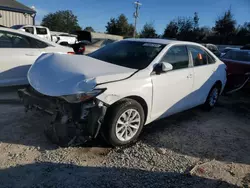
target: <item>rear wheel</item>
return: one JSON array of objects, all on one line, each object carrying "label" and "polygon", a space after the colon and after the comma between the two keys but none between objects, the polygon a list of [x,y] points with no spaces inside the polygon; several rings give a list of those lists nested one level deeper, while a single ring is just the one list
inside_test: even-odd
[{"label": "rear wheel", "polygon": [[204,108],[207,110],[211,110],[216,104],[218,100],[220,93],[221,88],[219,84],[215,84],[217,85],[214,85],[210,91],[206,101],[204,105]]},{"label": "rear wheel", "polygon": [[130,144],[136,141],[136,140],[141,132],[142,129],[144,124],[144,112],[142,106],[136,101],[132,99],[125,99],[112,106],[105,119],[105,123],[104,124],[103,129],[105,140],[107,140],[111,145],[116,146],[122,146]]}]

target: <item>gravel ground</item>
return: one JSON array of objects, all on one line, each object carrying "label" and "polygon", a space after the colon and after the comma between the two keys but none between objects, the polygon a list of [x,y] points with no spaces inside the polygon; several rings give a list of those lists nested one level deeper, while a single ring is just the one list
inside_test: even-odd
[{"label": "gravel ground", "polygon": [[249,95],[242,93],[231,96],[222,97],[218,106],[210,112],[205,112],[198,108],[187,111],[154,123],[144,128],[138,143],[126,148],[109,148],[100,140],[93,142],[81,147],[60,148],[50,143],[43,134],[43,125],[50,119],[46,116],[36,113],[25,113],[22,106],[18,104],[9,104],[0,98],[0,121],[0,187],[204,187],[250,187],[250,104]]}]

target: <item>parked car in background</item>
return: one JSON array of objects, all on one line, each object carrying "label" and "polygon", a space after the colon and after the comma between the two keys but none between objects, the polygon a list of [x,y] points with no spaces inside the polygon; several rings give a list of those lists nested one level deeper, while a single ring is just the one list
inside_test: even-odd
[{"label": "parked car in background", "polygon": [[245,50],[250,50],[250,44],[247,44],[245,45],[240,49]]},{"label": "parked car in background", "polygon": [[62,34],[57,34],[54,32],[52,32],[52,41],[64,46],[68,46],[72,44],[75,44],[77,41],[77,37],[75,35],[67,34],[68,33]]},{"label": "parked car in background", "polygon": [[84,54],[88,54],[93,52],[100,48],[113,43],[114,42],[116,42],[116,40],[108,39],[107,39],[96,38],[92,39],[92,42],[85,45],[85,50]]},{"label": "parked car in background", "polygon": [[49,125],[46,130],[54,130],[46,133],[58,143],[65,146],[84,139],[84,141],[95,138],[100,131],[107,141],[114,146],[126,145],[135,141],[141,132],[143,126],[157,120],[202,104],[209,110],[214,107],[226,83],[226,66],[215,55],[199,44],[189,42],[173,41],[161,39],[127,39],[107,45],[86,56],[72,56],[60,54],[44,54],[34,63],[29,71],[28,76],[31,87],[19,91],[19,95],[27,109],[35,107],[54,115],[54,123]]},{"label": "parked car in background", "polygon": [[21,31],[11,29],[7,28],[0,28],[0,64],[1,62],[0,71],[0,87],[4,86],[23,85],[28,85],[27,74],[28,70],[38,57],[43,53],[52,53],[57,52],[62,53],[73,52],[72,48],[65,47],[61,46],[49,41],[28,33]]},{"label": "parked car in background", "polygon": [[50,40],[52,40],[50,30],[46,27],[41,26],[29,25],[15,25],[10,28],[20,30],[27,32],[31,34],[36,35],[44,39],[52,41]]},{"label": "parked car in background", "polygon": [[249,84],[250,78],[250,50],[241,50],[237,49],[239,50],[231,50],[226,53],[221,59],[227,66],[227,75],[228,79],[227,84],[225,90],[225,92],[230,93],[237,91],[241,89],[248,84]]},{"label": "parked car in background", "polygon": [[227,48],[224,48],[221,52],[221,57],[225,55],[228,51],[232,50],[236,50],[240,48],[225,47]]},{"label": "parked car in background", "polygon": [[219,50],[216,45],[212,44],[201,44],[210,50],[212,52],[218,57],[222,56],[221,55],[221,52]]}]

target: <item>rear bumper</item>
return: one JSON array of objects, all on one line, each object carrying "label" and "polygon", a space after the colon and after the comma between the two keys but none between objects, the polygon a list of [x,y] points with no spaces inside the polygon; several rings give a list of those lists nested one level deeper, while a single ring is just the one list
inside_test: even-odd
[{"label": "rear bumper", "polygon": [[46,131],[53,143],[55,143],[61,146],[65,146],[78,145],[89,140],[96,138],[99,133],[102,124],[106,113],[107,107],[102,102],[95,99],[82,103],[72,104],[68,103],[62,99],[54,97],[45,96],[34,91],[29,88],[18,90],[18,94],[25,107],[26,111],[34,110],[39,110],[47,113],[52,116],[51,122],[46,125]]}]

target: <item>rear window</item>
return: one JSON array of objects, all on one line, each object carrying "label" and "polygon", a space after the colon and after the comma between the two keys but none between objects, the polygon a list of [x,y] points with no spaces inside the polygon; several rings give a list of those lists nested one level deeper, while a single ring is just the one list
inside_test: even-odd
[{"label": "rear window", "polygon": [[223,58],[228,59],[234,60],[237,61],[241,61],[250,62],[250,51],[242,51],[244,50],[240,51],[232,50],[230,51],[228,51],[223,57]]},{"label": "rear window", "polygon": [[36,28],[37,34],[40,35],[47,35],[47,29],[45,28]]}]

